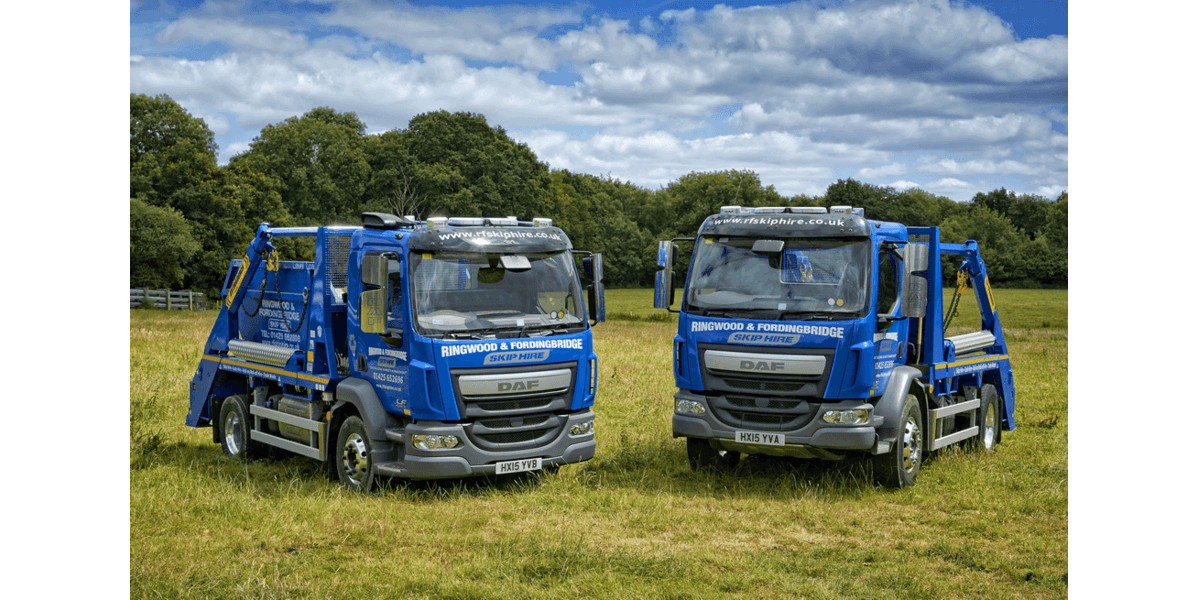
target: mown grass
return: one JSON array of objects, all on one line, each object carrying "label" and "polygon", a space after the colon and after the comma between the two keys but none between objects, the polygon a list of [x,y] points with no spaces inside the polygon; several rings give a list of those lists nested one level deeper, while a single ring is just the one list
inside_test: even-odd
[{"label": "mown grass", "polygon": [[[916,487],[898,491],[873,486],[865,461],[826,463],[747,456],[733,474],[691,473],[680,440],[670,439],[672,323],[616,319],[595,329],[601,376],[597,413],[598,452],[594,460],[546,476],[430,482],[388,481],[377,494],[357,496],[326,480],[315,463],[298,457],[242,463],[224,457],[207,429],[186,428],[187,387],[214,315],[130,311],[130,597],[243,598],[1063,598],[1067,596],[1067,346],[1065,292],[996,290],[1006,328],[1016,374],[1018,430],[1006,433],[998,452],[987,454],[948,449],[927,462]],[[613,290],[608,293],[610,319],[615,305],[635,307],[646,290]]]}]

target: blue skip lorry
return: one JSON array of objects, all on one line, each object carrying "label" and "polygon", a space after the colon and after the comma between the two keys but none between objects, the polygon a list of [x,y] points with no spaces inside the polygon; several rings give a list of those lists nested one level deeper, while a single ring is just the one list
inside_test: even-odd
[{"label": "blue skip lorry", "polygon": [[[692,469],[732,468],[743,453],[832,460],[869,455],[875,477],[883,486],[912,486],[928,453],[958,442],[992,450],[1004,431],[1013,431],[1015,393],[1010,359],[985,268],[977,243],[943,244],[937,227],[914,227],[865,219],[862,209],[811,207],[751,208],[728,205],[704,221],[695,237],[659,242],[654,305],[678,313],[678,332],[673,341],[674,375],[678,390],[674,397],[672,436],[686,438],[687,456]],[[978,330],[946,338],[947,319],[956,313],[959,294],[973,286],[981,317]],[[674,310],[676,241],[694,244],[679,309]],[[949,307],[943,307],[943,259],[959,261],[958,286]]]},{"label": "blue skip lorry", "polygon": [[[429,479],[540,471],[590,459],[595,454],[594,417],[597,365],[590,327],[604,320],[602,256],[573,249],[568,236],[548,219],[432,217],[425,221],[379,213],[363,213],[361,226],[274,228],[262,223],[242,259],[232,261],[223,287],[221,308],[190,386],[189,427],[212,426],[213,438],[230,457],[253,458],[275,448],[321,461],[327,475],[353,490],[370,491],[380,476]],[[313,261],[283,261],[273,240],[300,238],[313,253]]]}]

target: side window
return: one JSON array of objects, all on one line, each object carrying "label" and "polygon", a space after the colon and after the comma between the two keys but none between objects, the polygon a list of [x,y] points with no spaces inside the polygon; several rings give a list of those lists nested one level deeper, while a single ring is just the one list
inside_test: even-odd
[{"label": "side window", "polygon": [[387,285],[388,289],[387,318],[387,328],[403,329],[403,277],[401,271],[401,266],[398,255],[393,253],[384,254],[388,264]]},{"label": "side window", "polygon": [[878,304],[879,314],[890,314],[894,312],[896,302],[898,298],[898,288],[896,283],[897,271],[897,262],[891,252],[885,251],[879,253],[879,268],[877,274]]},{"label": "side window", "polygon": [[359,303],[359,316],[360,326],[364,332],[384,334],[403,333],[402,311],[403,291],[401,267],[399,257],[396,253],[386,252],[368,252],[363,258],[361,268],[361,277],[363,288]]}]

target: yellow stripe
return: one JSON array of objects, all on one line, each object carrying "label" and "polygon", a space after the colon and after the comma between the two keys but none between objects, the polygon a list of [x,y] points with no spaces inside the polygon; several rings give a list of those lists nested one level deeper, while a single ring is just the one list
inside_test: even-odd
[{"label": "yellow stripe", "polygon": [[255,369],[283,376],[293,377],[317,383],[328,384],[331,380],[302,373],[295,373],[287,370],[275,368],[253,363],[243,362],[231,359],[213,356],[203,356],[202,360],[214,361],[220,364],[225,364]]},{"label": "yellow stripe", "polygon": [[989,304],[989,309],[994,315],[995,311],[995,304],[994,299],[990,285],[989,279],[986,276],[984,282],[988,300]]},{"label": "yellow stripe", "polygon": [[234,297],[235,297],[245,275],[249,261],[248,253],[243,259],[233,283],[230,288],[225,304],[227,309],[231,308]]},{"label": "yellow stripe", "polygon": [[945,363],[941,365],[938,365],[938,368],[949,368],[998,360],[1007,360],[1010,355],[985,355],[985,356],[968,359],[951,363]]}]

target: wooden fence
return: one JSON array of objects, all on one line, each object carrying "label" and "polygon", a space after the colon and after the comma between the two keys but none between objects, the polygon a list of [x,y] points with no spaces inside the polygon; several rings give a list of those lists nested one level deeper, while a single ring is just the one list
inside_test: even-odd
[{"label": "wooden fence", "polygon": [[207,310],[207,298],[203,293],[182,291],[130,289],[130,308],[140,308],[153,306],[155,308],[173,310]]}]

